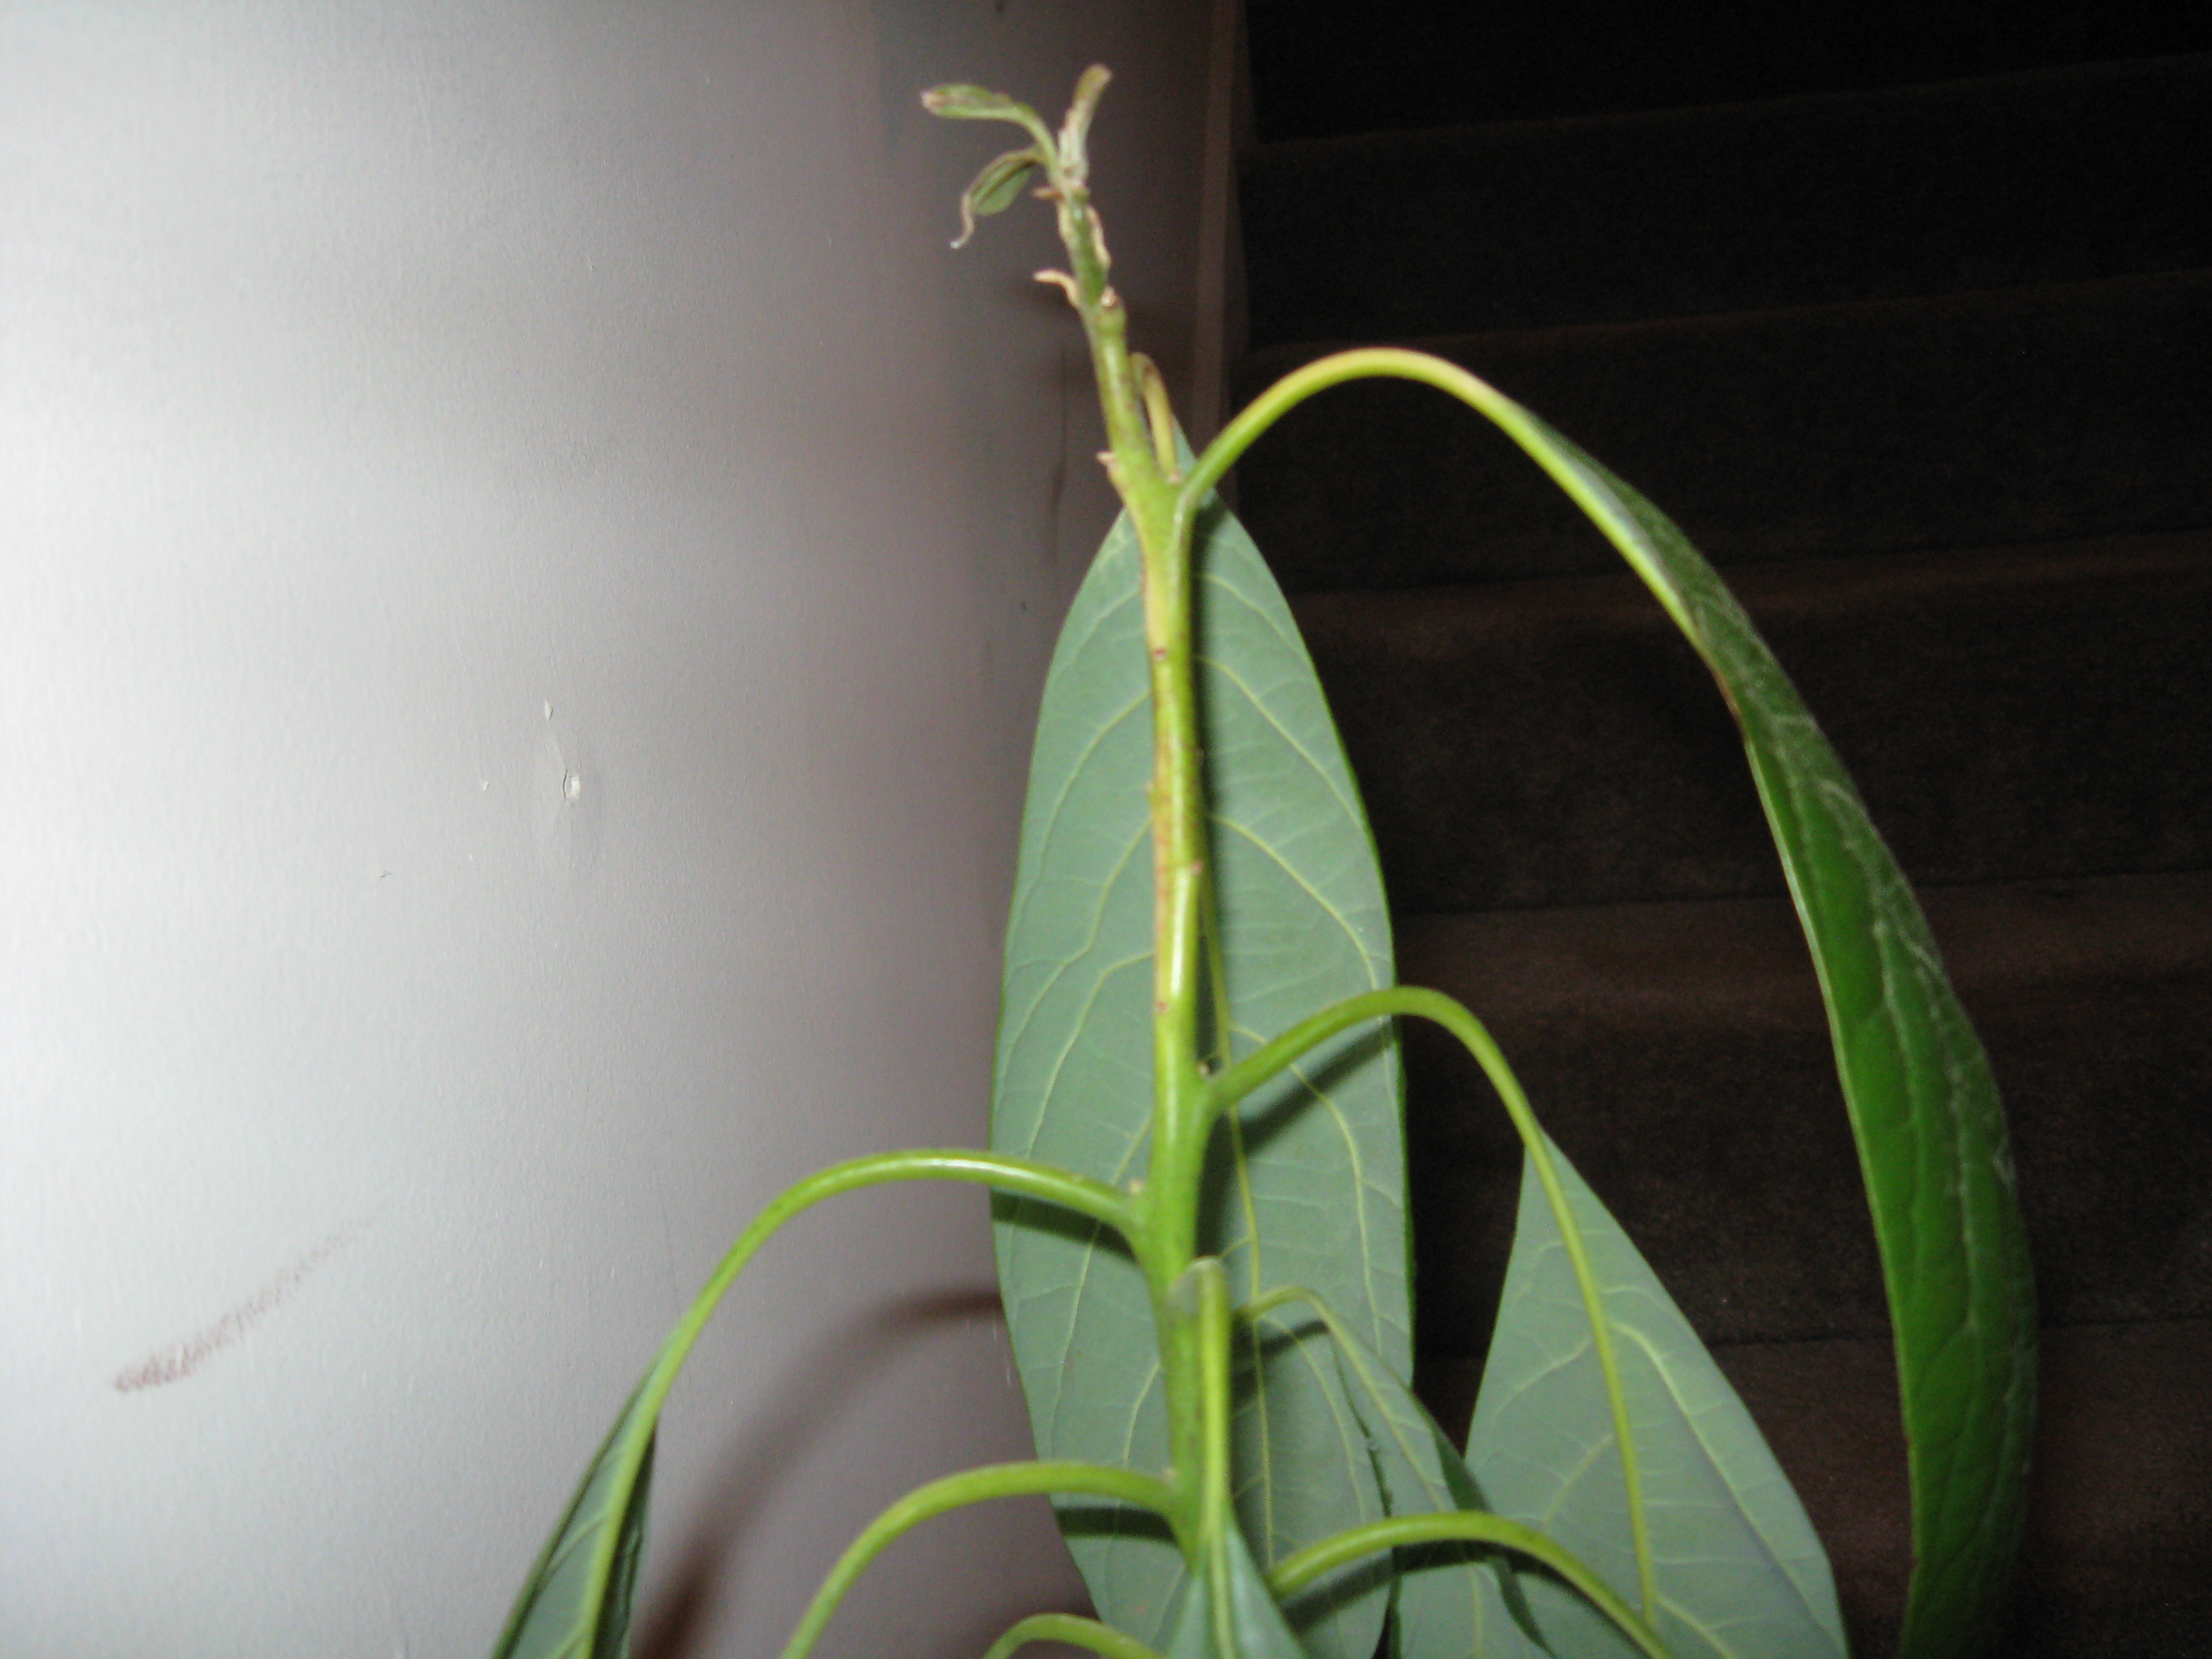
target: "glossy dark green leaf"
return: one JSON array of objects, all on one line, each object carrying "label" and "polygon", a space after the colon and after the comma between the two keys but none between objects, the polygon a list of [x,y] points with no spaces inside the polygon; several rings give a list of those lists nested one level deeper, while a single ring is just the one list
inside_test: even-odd
[{"label": "glossy dark green leaf", "polygon": [[641,1408],[647,1391],[641,1386],[617,1419],[526,1583],[494,1652],[494,1659],[621,1659],[626,1655],[633,1598],[644,1540],[658,1411]]},{"label": "glossy dark green leaf", "polygon": [[1911,1477],[1916,1564],[1901,1649],[1908,1659],[1960,1659],[1987,1642],[2022,1532],[2035,1399],[2035,1312],[2032,1277],[2003,1113],[1983,1048],[1948,981],[1921,910],[1838,758],[1741,607],[1708,564],[1650,504],[1534,416],[1510,404],[1492,415],[1565,488],[1646,581],[1711,670],[1741,730],[1755,780],[1819,975],[1880,1247],[1895,1335]]},{"label": "glossy dark green leaf", "polygon": [[[1152,904],[1146,804],[1152,744],[1136,540],[1125,519],[1110,534],[1073,605],[1053,662],[1041,713],[1011,920],[993,1111],[992,1144],[1120,1185],[1142,1170],[1152,1099],[1150,1021]],[[1218,507],[1205,516],[1195,550],[1200,685],[1224,962],[1239,1053],[1336,1000],[1392,982],[1389,932],[1370,835],[1311,667],[1279,591],[1241,528]],[[1222,1254],[1239,1299],[1279,1282],[1312,1285],[1395,1367],[1410,1365],[1399,1069],[1390,1033],[1370,1029],[1331,1042],[1247,1102],[1226,1128],[1208,1188],[1201,1246]],[[1140,1275],[1116,1246],[1041,1207],[1002,1206],[996,1243],[1012,1340],[1040,1455],[1158,1469],[1168,1455],[1149,1304]],[[1327,1349],[1303,1333],[1265,1332],[1244,1357],[1236,1427],[1240,1516],[1253,1548],[1268,1565],[1307,1542],[1381,1514],[1363,1439]],[[1156,1647],[1182,1571],[1176,1553],[1154,1522],[1086,1504],[1062,1518],[1103,1619]],[[1379,1585],[1306,1631],[1305,1644],[1325,1659],[1370,1659],[1384,1601]]]},{"label": "glossy dark green leaf", "polygon": [[[1843,1659],[1846,1645],[1828,1562],[1799,1501],[1735,1391],[1627,1236],[1554,1146],[1554,1161],[1602,1296],[1639,1461],[1657,1597],[1650,1622],[1677,1659]],[[1467,1465],[1494,1512],[1542,1528],[1633,1603],[1639,1582],[1621,1463],[1589,1315],[1553,1211],[1532,1167],[1524,1169],[1515,1243],[1467,1449]],[[1580,1598],[1542,1575],[1522,1574],[1522,1585],[1537,1626],[1559,1659],[1613,1659],[1636,1650]]]}]

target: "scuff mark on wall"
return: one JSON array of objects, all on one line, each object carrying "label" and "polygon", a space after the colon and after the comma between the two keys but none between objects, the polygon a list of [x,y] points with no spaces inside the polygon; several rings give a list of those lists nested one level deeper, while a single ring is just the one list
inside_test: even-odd
[{"label": "scuff mark on wall", "polygon": [[351,1242],[367,1224],[356,1222],[334,1231],[295,1259],[252,1297],[227,1311],[218,1320],[185,1340],[155,1351],[141,1361],[118,1372],[111,1382],[116,1392],[127,1394],[190,1378],[216,1353],[238,1341],[264,1316],[283,1302],[309,1274]]}]

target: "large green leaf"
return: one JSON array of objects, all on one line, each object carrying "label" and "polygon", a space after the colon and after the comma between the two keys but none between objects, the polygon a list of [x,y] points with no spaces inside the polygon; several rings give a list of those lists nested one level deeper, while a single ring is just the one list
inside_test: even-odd
[{"label": "large green leaf", "polygon": [[643,1545],[658,1412],[657,1402],[648,1406],[650,1376],[620,1414],[522,1589],[494,1653],[494,1659],[622,1659],[626,1653],[632,1601]]},{"label": "large green leaf", "polygon": [[[1152,902],[1146,810],[1151,739],[1137,540],[1126,518],[1113,529],[1073,606],[1053,663],[1041,710],[1009,933],[991,1130],[993,1145],[1120,1184],[1142,1170],[1152,1092],[1149,1063]],[[1194,547],[1199,692],[1212,812],[1211,839],[1224,965],[1238,1054],[1333,1001],[1392,982],[1388,926],[1370,836],[1310,663],[1279,592],[1241,527],[1215,504],[1202,516]],[[1249,1100],[1227,1126],[1209,1182],[1201,1245],[1224,1255],[1237,1296],[1286,1281],[1313,1286],[1401,1374],[1411,1364],[1398,1057],[1387,1030],[1336,1039]],[[1158,1470],[1168,1457],[1149,1299],[1135,1266],[1112,1241],[1037,1206],[1001,1205],[996,1244],[1012,1336],[1040,1454]],[[1236,1425],[1239,1516],[1263,1562],[1381,1513],[1363,1438],[1326,1349],[1275,1328],[1247,1346]],[[1063,1524],[1103,1619],[1157,1647],[1182,1570],[1157,1522],[1088,1504],[1063,1510]],[[1384,1607],[1379,1583],[1308,1629],[1305,1642],[1322,1659],[1370,1659]]]},{"label": "large green leaf", "polygon": [[1916,1563],[1902,1643],[1907,1659],[1952,1659],[1979,1650],[1990,1633],[2024,1525],[2027,1472],[2035,1407],[2035,1315],[2033,1282],[2003,1113],[1984,1051],[1948,981],[1921,910],[1844,769],[1750,621],[1710,566],[1650,503],[1529,412],[1498,398],[1488,411],[1579,503],[1649,585],[1712,672],[1741,730],[1755,780],[1819,975],[1881,1255],[1894,1331],[1911,1476]]},{"label": "large green leaf", "polygon": [[[1677,1659],[1842,1659],[1846,1646],[1827,1560],[1796,1497],[1734,1390],[1626,1235],[1554,1146],[1551,1152],[1598,1280],[1629,1408],[1649,1522],[1656,1594],[1653,1626]],[[1468,1444],[1467,1465],[1495,1512],[1541,1528],[1632,1601],[1639,1581],[1623,1475],[1589,1315],[1554,1214],[1533,1165],[1524,1170],[1514,1249]],[[1559,1659],[1607,1659],[1635,1651],[1613,1626],[1553,1582],[1530,1573],[1522,1582],[1537,1624]]]}]

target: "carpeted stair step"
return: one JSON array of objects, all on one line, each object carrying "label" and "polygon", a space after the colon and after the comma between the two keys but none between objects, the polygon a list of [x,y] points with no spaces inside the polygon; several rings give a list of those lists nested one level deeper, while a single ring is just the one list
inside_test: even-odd
[{"label": "carpeted stair step", "polygon": [[[1723,563],[2026,541],[2212,525],[2212,399],[2203,395],[2203,366],[2212,362],[2212,269],[2057,286],[1668,320],[1431,338],[1416,343],[1464,364],[1540,414],[1655,501],[1715,562]],[[1611,570],[1615,558],[1545,477],[1486,422],[1425,386],[1368,381],[1334,390],[1294,410],[1239,463],[1240,512],[1286,586],[1297,590],[1384,587]],[[1245,397],[1328,348],[1311,343],[1256,354],[1240,377]]]},{"label": "carpeted stair step", "polygon": [[[1759,567],[1733,572],[1739,593],[1861,787],[1873,816],[1915,881],[1952,884],[2208,867],[2212,848],[2212,531]],[[1387,592],[1306,594],[1294,604],[1365,798],[1394,903],[1402,914],[1780,893],[1782,883],[1734,727],[1710,678],[1639,581],[1626,574]]]},{"label": "carpeted stair step", "polygon": [[[1551,1134],[1607,1201],[1707,1340],[1731,1343],[1880,1336],[1887,1328],[1879,1270],[1816,983],[1790,905],[1778,898],[1413,917],[1400,922],[1400,977],[1456,996],[1492,1029]],[[1929,921],[2006,1097],[2045,1321],[2057,1325],[2212,1317],[2212,872],[1924,890]],[[1405,1029],[1421,1348],[1429,1354],[1479,1353],[1486,1344],[1508,1250],[1521,1163],[1517,1139],[1480,1073],[1448,1039],[1413,1023]],[[2212,1434],[2212,1373],[2199,1380]]]},{"label": "carpeted stair step", "polygon": [[[1778,900],[1646,904],[1410,919],[1401,925],[1401,975],[1459,995],[1491,1025],[1552,1132],[1636,1237],[1760,1422],[1826,1543],[1856,1652],[1893,1652],[1911,1562],[1903,1444],[1876,1260],[1814,978],[1789,905]],[[2212,1534],[2212,873],[1928,890],[1928,915],[2005,1091],[2046,1326],[2029,1534],[2010,1623],[1996,1659],[2121,1659],[2198,1652],[2212,1601],[2203,1540]],[[1520,1153],[1486,1084],[1451,1046],[1415,1025],[1407,1035],[1423,1394],[1450,1428],[1470,1410],[1509,1244]]]},{"label": "carpeted stair step", "polygon": [[[2012,1609],[1991,1659],[2181,1659],[2206,1652],[2212,1595],[2200,1540],[2212,1533],[2212,1320],[2046,1329],[2040,1340],[2040,1404],[2027,1530]],[[1911,1565],[1905,1455],[1889,1341],[1874,1338],[1719,1346],[1715,1355],[1766,1435],[1826,1547],[1853,1651],[1873,1659],[1895,1651]],[[1464,1428],[1480,1380],[1475,1359],[1449,1357],[1425,1362],[1419,1382],[1447,1427]]]},{"label": "carpeted stair step", "polygon": [[1710,108],[1382,134],[1273,145],[1256,152],[1241,177],[1251,341],[1257,347],[1312,339],[1377,339],[1712,314],[2082,281],[2212,265],[2212,55],[2056,69],[1959,83],[1784,99]]}]

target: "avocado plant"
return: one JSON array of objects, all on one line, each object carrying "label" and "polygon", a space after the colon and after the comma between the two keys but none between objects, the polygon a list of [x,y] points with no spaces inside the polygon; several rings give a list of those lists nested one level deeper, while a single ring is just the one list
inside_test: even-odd
[{"label": "avocado plant", "polygon": [[[907,1530],[957,1507],[1019,1493],[1050,1495],[1098,1615],[1038,1614],[1008,1629],[986,1659],[1048,1639],[1117,1659],[1370,1659],[1384,1640],[1400,1659],[1840,1656],[1846,1648],[1829,1565],[1799,1503],[1741,1404],[1640,1255],[1540,1126],[1498,1046],[1472,1012],[1437,992],[1397,985],[1373,841],[1314,672],[1280,591],[1214,488],[1249,445],[1300,401],[1360,376],[1421,381],[1495,422],[1589,516],[1690,641],[1734,714],[1817,970],[1885,1269],[1909,1447],[1916,1562],[1902,1644],[1910,1659],[1966,1659],[1987,1640],[2021,1528],[2035,1379],[2033,1288],[2002,1111],[1982,1048],[1947,981],[1923,917],[1849,778],[1745,614],[1710,567],[1654,507],[1535,416],[1455,364],[1407,349],[1349,349],[1288,374],[1193,455],[1154,365],[1131,348],[1091,185],[1086,140],[1108,72],[1091,68],[1056,132],[1024,104],[971,85],[924,94],[936,115],[1012,125],[1022,142],[986,164],[962,197],[960,242],[1029,189],[1054,208],[1068,265],[1039,276],[1065,292],[1087,337],[1109,447],[1102,459],[1124,507],[1072,605],[1043,692],[1008,931],[988,1150],[891,1151],[825,1168],[775,1198],[735,1243],[624,1407],[523,1588],[495,1652],[503,1659],[625,1652],[660,1409],[703,1325],[756,1251],[803,1209],[883,1182],[941,1179],[990,1188],[1001,1290],[1038,1455],[924,1485],[877,1517],[834,1565],[784,1652],[804,1659],[872,1557]],[[1432,1020],[1468,1048],[1518,1131],[1525,1159],[1513,1250],[1471,1429],[1456,1444],[1415,1398],[1397,1020]]]}]

